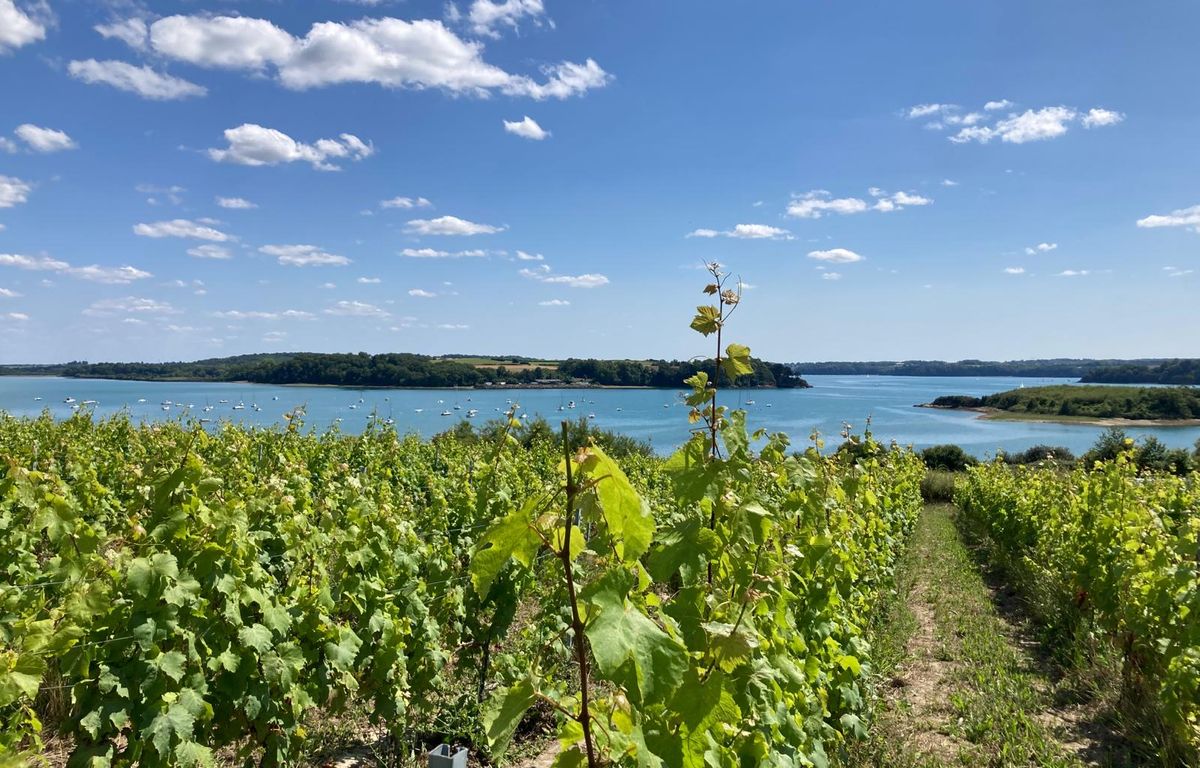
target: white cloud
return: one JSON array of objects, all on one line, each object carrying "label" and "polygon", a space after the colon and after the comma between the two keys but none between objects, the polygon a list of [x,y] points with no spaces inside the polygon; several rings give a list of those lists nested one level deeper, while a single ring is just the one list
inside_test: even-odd
[{"label": "white cloud", "polygon": [[823,272],[820,277],[824,280],[829,280],[834,281],[842,279],[842,275],[837,272],[830,271],[828,272]]},{"label": "white cloud", "polygon": [[1034,255],[1038,253],[1043,253],[1055,250],[1059,245],[1056,243],[1049,243],[1043,242],[1034,246],[1024,248],[1026,255]]},{"label": "white cloud", "polygon": [[420,288],[414,288],[407,292],[409,296],[420,298],[433,298],[437,296],[437,294]]},{"label": "white cloud", "polygon": [[444,216],[429,220],[421,219],[410,220],[405,227],[406,233],[422,235],[455,235],[468,236],[497,233],[507,228],[471,222],[454,216]]},{"label": "white cloud", "polygon": [[224,149],[213,148],[206,151],[213,160],[251,166],[268,166],[299,161],[308,162],[316,169],[325,171],[340,170],[331,160],[349,159],[356,161],[374,155],[374,147],[351,134],[346,133],[340,134],[339,139],[319,139],[311,145],[299,142],[280,131],[255,124],[247,123],[224,131],[224,136],[230,146]]},{"label": "white cloud", "polygon": [[838,264],[861,262],[866,258],[853,251],[843,248],[835,248],[827,250],[817,250],[811,251],[806,255],[810,258],[826,262]]},{"label": "white cloud", "polygon": [[907,116],[910,119],[928,117],[957,109],[956,105],[932,103],[916,105],[908,109]]},{"label": "white cloud", "polygon": [[516,258],[520,261],[536,261],[540,262],[545,260],[543,254],[532,254],[518,249],[516,252]]},{"label": "white cloud", "polygon": [[[1153,214],[1138,220],[1136,225],[1140,228],[1180,227],[1188,227],[1193,231],[1200,232],[1200,204],[1186,208],[1178,209],[1166,215]],[[3,207],[3,177],[0,177],[0,207]]]},{"label": "white cloud", "polygon": [[437,329],[446,330],[469,330],[470,326],[466,324],[447,323],[443,323],[435,326]]},{"label": "white cloud", "polygon": [[232,254],[227,247],[208,244],[202,244],[189,249],[185,252],[190,256],[197,258],[219,260],[227,260],[232,258]]},{"label": "white cloud", "polygon": [[732,230],[720,231],[709,229],[700,229],[694,230],[686,237],[714,238],[720,236],[737,239],[758,239],[789,240],[794,238],[788,230],[763,224],[737,224]]},{"label": "white cloud", "polygon": [[1174,267],[1164,267],[1164,269],[1167,273],[1167,276],[1172,278],[1183,277],[1194,273],[1195,270],[1191,269],[1182,269]]},{"label": "white cloud", "polygon": [[150,28],[151,47],[160,55],[200,66],[264,73],[272,68],[283,86],[298,90],[344,83],[374,83],[385,87],[423,89],[436,88],[459,94],[483,96],[496,92],[539,99],[570,97],[607,84],[612,77],[590,58],[582,64],[566,62],[542,67],[543,82],[508,72],[483,60],[483,43],[463,40],[438,20],[406,20],[394,18],[367,18],[345,22],[316,22],[301,39],[265,20],[242,17],[177,15],[157,20]]},{"label": "white cloud", "polygon": [[271,331],[264,334],[261,341],[266,344],[272,344],[281,343],[287,338],[287,333],[282,331]]},{"label": "white cloud", "polygon": [[1101,108],[1091,108],[1081,121],[1085,128],[1103,127],[1116,124],[1124,120],[1125,115],[1122,113]]},{"label": "white cloud", "polygon": [[294,244],[290,245],[266,245],[257,249],[262,253],[276,257],[279,264],[290,266],[344,266],[350,264],[351,260],[343,256],[329,253],[317,246],[305,244]]},{"label": "white cloud", "polygon": [[129,296],[121,298],[106,299],[95,302],[83,310],[83,314],[90,316],[101,317],[111,316],[119,314],[144,315],[167,315],[180,313],[171,304],[153,299]]},{"label": "white cloud", "polygon": [[21,254],[0,253],[0,266],[8,266],[29,271],[45,271],[62,272],[71,268],[69,263],[43,256],[33,257]]},{"label": "white cloud", "polygon": [[942,180],[941,185],[947,187],[954,187],[959,185],[959,182],[952,180],[947,178]]},{"label": "white cloud", "polygon": [[4,315],[0,315],[0,317],[5,317],[8,319],[20,322],[28,321],[30,319],[28,314],[17,312],[10,312]]},{"label": "white cloud", "polygon": [[488,252],[481,249],[476,249],[457,251],[448,251],[429,248],[422,248],[418,249],[410,248],[405,248],[399,254],[405,257],[412,258],[435,259],[475,258],[487,256]]},{"label": "white cloud", "polygon": [[0,253],[0,266],[8,266],[29,271],[49,271],[88,281],[109,284],[127,284],[135,281],[152,277],[152,273],[129,266],[107,267],[96,265],[76,267],[67,262],[45,256],[32,257],[20,254],[12,254]]},{"label": "white cloud", "polygon": [[0,0],[0,54],[7,49],[15,49],[31,43],[39,41],[45,38],[46,30],[45,25],[26,12],[16,7],[14,0]]},{"label": "white cloud", "polygon": [[569,306],[571,301],[559,299],[552,299],[538,302],[540,306],[554,307],[565,306]]},{"label": "white cloud", "polygon": [[122,61],[72,60],[67,68],[71,76],[88,84],[104,84],[133,93],[150,100],[172,100],[203,96],[207,93],[207,88],[183,79],[155,71],[148,66],[138,67]]},{"label": "white cloud", "polygon": [[217,205],[223,208],[244,210],[258,208],[257,204],[243,198],[237,197],[225,197],[217,196],[216,201]]},{"label": "white cloud", "polygon": [[146,22],[139,18],[130,18],[124,20],[120,20],[107,24],[101,24],[94,27],[95,31],[107,39],[117,39],[137,50],[143,50],[147,48],[149,43],[149,31]]},{"label": "white cloud", "polygon": [[29,184],[15,177],[0,175],[0,208],[8,208],[27,201],[28,195],[32,188]]},{"label": "white cloud", "polygon": [[1064,277],[1086,276],[1090,274],[1090,270],[1078,270],[1068,269],[1058,273],[1057,276]]},{"label": "white cloud", "polygon": [[356,301],[343,301],[337,302],[329,308],[324,310],[325,314],[336,316],[365,317],[385,318],[389,316],[388,312],[377,306],[367,303]]},{"label": "white cloud", "polygon": [[201,239],[216,242],[226,242],[234,239],[229,235],[214,228],[198,222],[184,219],[173,220],[150,223],[137,223],[133,228],[134,233],[140,236],[155,238],[171,237]]},{"label": "white cloud", "polygon": [[252,310],[247,311],[231,310],[212,312],[213,316],[218,318],[237,321],[248,320],[308,319],[315,316],[309,312],[289,309],[282,312],[275,312]]},{"label": "white cloud", "polygon": [[876,198],[876,202],[872,207],[873,211],[890,212],[900,210],[906,207],[915,206],[925,206],[933,203],[932,199],[913,193],[902,192],[889,193],[873,186],[869,191],[870,195]]},{"label": "white cloud", "polygon": [[990,111],[1003,110],[1014,106],[1013,102],[1006,99],[990,101],[985,103],[983,110]]},{"label": "white cloud", "polygon": [[22,294],[7,288],[0,287],[0,298],[18,298],[22,296]]},{"label": "white cloud", "polygon": [[[544,8],[542,0],[504,0],[497,2],[490,0],[473,0],[465,18],[474,34],[489,37],[500,37],[496,27],[506,27],[516,30],[522,18],[528,18],[536,24],[540,24],[540,17],[544,15]],[[449,14],[453,20],[458,20],[461,16],[456,7]]]},{"label": "white cloud", "polygon": [[78,148],[76,144],[69,135],[62,131],[28,124],[19,125],[13,132],[34,151],[41,153],[50,153]]},{"label": "white cloud", "polygon": [[506,120],[502,121],[504,126],[505,131],[530,140],[540,141],[550,136],[550,132],[545,130],[534,120],[530,117],[526,115],[523,120],[517,121],[510,121]]},{"label": "white cloud", "polygon": [[423,197],[412,198],[408,197],[395,197],[390,199],[381,201],[379,205],[382,208],[390,208],[409,209],[421,207],[431,207],[432,203],[427,199]]},{"label": "white cloud", "polygon": [[814,190],[794,197],[787,206],[787,214],[792,217],[817,219],[828,213],[846,215],[864,212],[869,208],[864,200],[856,198],[842,198],[832,199],[829,192],[825,190]]},{"label": "white cloud", "polygon": [[577,275],[554,275],[546,264],[541,264],[535,269],[523,268],[517,273],[524,277],[548,284],[564,285],[571,288],[593,288],[607,285],[610,281],[605,275],[594,273],[588,273]]},{"label": "white cloud", "polygon": [[954,143],[976,142],[986,144],[997,138],[1006,143],[1020,144],[1057,138],[1067,133],[1072,124],[1079,122],[1086,128],[1109,126],[1120,122],[1125,118],[1122,113],[1104,109],[1094,108],[1081,115],[1076,109],[1060,105],[1027,110],[1020,114],[1012,113],[1006,118],[997,120],[993,125],[975,125],[964,118],[957,121],[950,119],[944,121],[947,125],[962,124],[967,126],[947,138]]},{"label": "white cloud", "polygon": [[360,284],[381,284],[382,282],[381,278],[375,277],[360,277],[355,281]]},{"label": "white cloud", "polygon": [[1022,267],[1008,267],[1004,269],[1004,273],[1011,275],[1019,275],[1024,274],[1026,270]]},{"label": "white cloud", "polygon": [[[166,197],[169,202],[175,205],[180,205],[182,201],[181,193],[186,191],[184,187],[176,185],[162,187],[145,183],[136,185],[135,190],[141,193],[149,195],[161,195]],[[156,197],[149,197],[146,202],[153,205],[158,205],[159,201]]]},{"label": "white cloud", "polygon": [[19,146],[13,141],[6,137],[0,136],[0,150],[10,154],[14,154],[20,151]]}]

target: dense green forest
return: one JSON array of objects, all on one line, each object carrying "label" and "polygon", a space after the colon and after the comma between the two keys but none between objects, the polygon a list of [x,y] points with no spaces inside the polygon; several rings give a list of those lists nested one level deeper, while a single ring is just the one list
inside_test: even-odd
[{"label": "dense green forest", "polygon": [[1165,362],[1159,359],[1113,360],[1067,359],[1045,359],[1002,361],[988,361],[968,359],[955,362],[926,360],[843,362],[809,362],[791,364],[798,375],[889,375],[912,376],[1004,376],[1073,378],[1084,376],[1093,370],[1120,365],[1145,366]]},{"label": "dense green forest", "polygon": [[1101,386],[1062,385],[1016,389],[981,397],[957,395],[939,397],[929,404],[933,407],[954,408],[992,408],[1015,414],[1092,418],[1119,418],[1139,420],[1175,420],[1200,418],[1200,390],[1184,387],[1156,387],[1152,388]]},{"label": "dense green forest", "polygon": [[[50,366],[7,366],[0,368],[0,375],[56,375],[69,377],[144,380],[239,381],[269,384],[309,384],[369,387],[462,387],[495,385],[516,386],[554,383],[678,388],[683,380],[703,369],[713,375],[713,363],[681,361],[616,361],[589,359],[571,359],[542,366],[518,360],[519,367],[479,366],[451,358],[400,353],[373,355],[365,354],[292,353],[251,355],[186,362],[150,363],[90,363],[82,361]],[[741,387],[771,387],[792,388],[809,386],[786,365],[753,359],[753,373],[739,378],[734,385]]]},{"label": "dense green forest", "polygon": [[1087,373],[1080,379],[1084,383],[1137,384],[1191,385],[1200,385],[1200,359],[1178,359],[1163,362],[1155,365],[1128,364],[1102,367]]}]

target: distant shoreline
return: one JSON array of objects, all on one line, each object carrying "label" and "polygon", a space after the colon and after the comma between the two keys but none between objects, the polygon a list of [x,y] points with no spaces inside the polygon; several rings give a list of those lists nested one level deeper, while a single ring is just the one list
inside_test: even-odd
[{"label": "distant shoreline", "polygon": [[1119,427],[1191,427],[1200,426],[1200,419],[1134,419],[1111,417],[1068,416],[1062,415],[1036,414],[1009,411],[990,407],[958,407],[935,405],[931,403],[923,403],[914,407],[948,411],[964,411],[976,413],[978,419],[1000,421],[1018,421],[1040,423],[1071,424],[1086,426]]}]

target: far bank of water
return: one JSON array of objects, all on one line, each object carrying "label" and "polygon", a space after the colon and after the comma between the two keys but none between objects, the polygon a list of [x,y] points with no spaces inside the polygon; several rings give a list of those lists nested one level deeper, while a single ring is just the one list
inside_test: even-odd
[{"label": "far bank of water", "polygon": [[[138,421],[188,416],[266,425],[282,423],[285,412],[304,406],[306,425],[321,430],[336,423],[345,432],[360,432],[373,414],[392,420],[397,431],[430,436],[454,427],[473,408],[479,412],[470,421],[479,424],[498,417],[516,402],[524,413],[554,421],[590,417],[597,426],[647,440],[661,453],[668,453],[689,437],[687,411],[677,391],[644,389],[556,389],[462,390],[348,389],[344,388],[184,382],[142,382],[41,377],[0,377],[0,412],[33,417],[47,409],[56,417],[70,416],[72,406],[63,400],[96,400],[95,413],[103,416],[126,410]],[[1037,444],[1064,446],[1079,454],[1091,446],[1104,428],[1093,425],[986,420],[973,413],[913,407],[947,394],[982,396],[1018,387],[1073,383],[1067,379],[999,377],[923,377],[815,375],[806,377],[814,387],[806,390],[730,390],[722,394],[721,403],[747,409],[750,427],[786,432],[796,444],[805,444],[815,429],[832,445],[839,441],[844,422],[860,433],[869,417],[877,439],[922,447],[953,442],[982,458],[999,450],[1020,451]],[[1200,427],[1128,427],[1130,436],[1154,435],[1171,447],[1191,447],[1200,436]]]}]

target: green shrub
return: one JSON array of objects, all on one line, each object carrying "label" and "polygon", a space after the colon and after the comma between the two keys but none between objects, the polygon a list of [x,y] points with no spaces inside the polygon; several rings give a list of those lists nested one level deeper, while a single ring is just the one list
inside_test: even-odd
[{"label": "green shrub", "polygon": [[964,471],[969,467],[978,463],[974,457],[966,453],[959,445],[946,444],[929,447],[921,451],[920,455],[927,468],[945,470],[953,472]]}]

